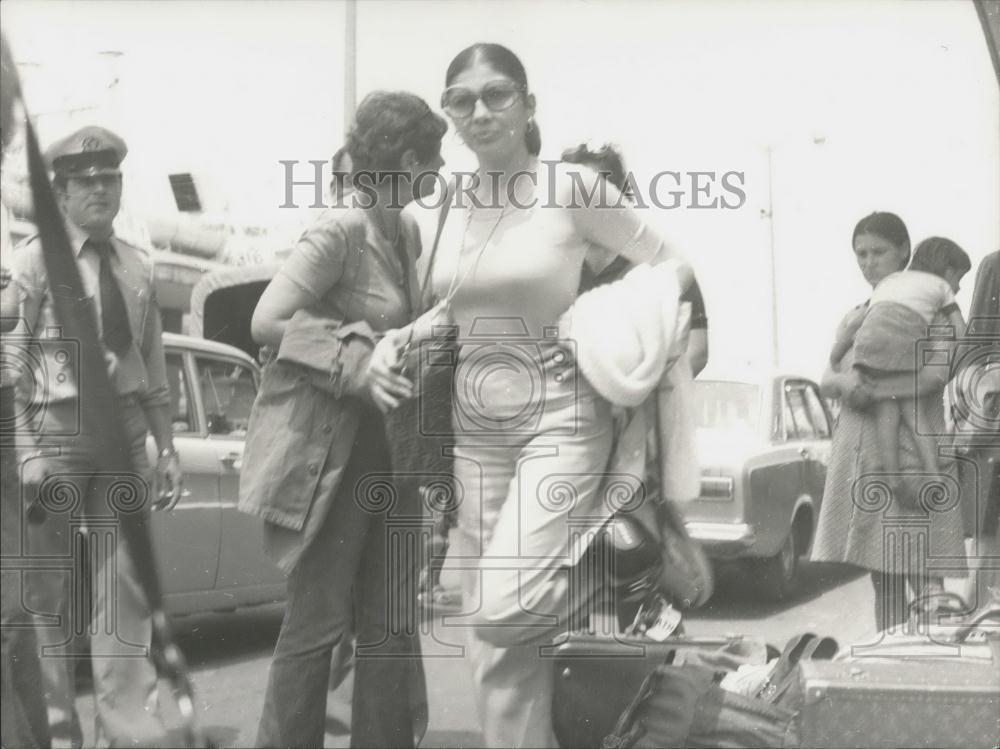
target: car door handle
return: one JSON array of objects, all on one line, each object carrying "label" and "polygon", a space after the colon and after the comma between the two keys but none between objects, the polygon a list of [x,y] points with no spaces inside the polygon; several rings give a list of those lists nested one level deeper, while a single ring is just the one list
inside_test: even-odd
[{"label": "car door handle", "polygon": [[240,470],[242,466],[241,454],[237,452],[232,452],[218,457],[219,461],[226,469],[233,470]]}]

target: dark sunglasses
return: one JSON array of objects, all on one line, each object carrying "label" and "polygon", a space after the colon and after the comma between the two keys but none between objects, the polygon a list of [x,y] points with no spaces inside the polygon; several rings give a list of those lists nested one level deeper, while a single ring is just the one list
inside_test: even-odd
[{"label": "dark sunglasses", "polygon": [[511,81],[498,81],[488,83],[478,92],[459,86],[453,86],[446,89],[442,95],[441,104],[443,110],[450,116],[457,119],[467,118],[473,114],[477,100],[481,99],[486,107],[493,112],[498,112],[506,110],[513,106],[523,92],[523,86]]}]

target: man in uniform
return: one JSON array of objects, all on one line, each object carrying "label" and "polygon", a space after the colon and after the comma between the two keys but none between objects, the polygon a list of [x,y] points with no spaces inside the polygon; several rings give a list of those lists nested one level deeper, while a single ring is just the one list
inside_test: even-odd
[{"label": "man in uniform", "polygon": [[[73,671],[81,651],[78,637],[88,630],[96,707],[96,738],[99,745],[140,746],[163,740],[166,733],[157,710],[157,675],[149,657],[151,614],[128,551],[117,532],[115,518],[120,511],[146,511],[154,499],[158,508],[171,509],[181,494],[181,472],[173,444],[160,315],[155,298],[151,263],[146,253],[114,236],[112,223],[120,208],[123,178],[118,166],[128,152],[124,140],[103,127],[84,127],[55,143],[44,153],[86,294],[90,299],[113,386],[117,392],[119,413],[131,449],[132,477],[101,474],[88,404],[80,401],[73,372],[74,344],[61,338],[38,237],[29,238],[14,254],[14,276],[20,292],[20,309],[28,339],[36,344],[33,372],[22,374],[18,396],[19,413],[32,414],[31,444],[22,464],[22,481],[30,504],[28,548],[32,563],[45,561],[46,569],[30,573],[28,597],[35,615],[53,746],[81,746],[83,734],[75,708]],[[154,496],[145,445],[150,430],[157,445]],[[84,502],[102,516],[82,518]]]}]

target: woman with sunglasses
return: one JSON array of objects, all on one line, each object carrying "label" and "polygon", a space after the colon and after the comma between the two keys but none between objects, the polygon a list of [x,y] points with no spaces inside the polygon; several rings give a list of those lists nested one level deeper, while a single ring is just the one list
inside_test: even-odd
[{"label": "woman with sunglasses", "polygon": [[[414,326],[412,343],[422,340],[434,320],[457,325],[459,340],[453,411],[458,518],[454,548],[462,574],[467,646],[486,746],[556,746],[550,718],[554,679],[551,660],[539,648],[567,627],[567,615],[581,603],[571,591],[567,572],[580,557],[588,536],[610,513],[600,488],[612,441],[611,408],[576,371],[572,342],[558,336],[560,318],[575,301],[587,249],[596,244],[639,262],[661,262],[673,254],[608,184],[601,205],[587,199],[603,183],[595,172],[581,166],[539,164],[540,135],[525,69],[510,49],[481,42],[461,52],[449,66],[441,105],[478,161],[478,180],[458,190],[441,232],[431,271],[431,292],[442,301]],[[423,248],[433,247],[440,211],[418,201],[410,206],[420,226]],[[412,330],[390,331],[373,357],[388,371]],[[690,267],[678,263],[682,289],[690,283]]]}]

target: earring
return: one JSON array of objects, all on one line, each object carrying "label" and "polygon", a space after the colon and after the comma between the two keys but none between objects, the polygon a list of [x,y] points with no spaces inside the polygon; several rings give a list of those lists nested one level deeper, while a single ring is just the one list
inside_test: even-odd
[{"label": "earring", "polygon": [[536,129],[536,125],[533,115],[529,120],[527,124],[526,132],[530,133]]}]

